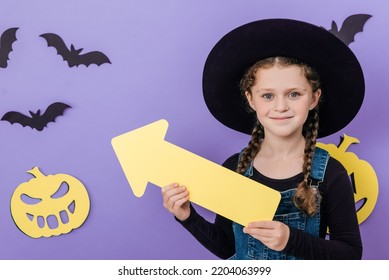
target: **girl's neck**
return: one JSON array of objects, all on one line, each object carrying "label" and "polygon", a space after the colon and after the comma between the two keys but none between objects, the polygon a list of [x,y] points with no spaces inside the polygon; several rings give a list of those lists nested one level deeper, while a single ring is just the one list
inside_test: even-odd
[{"label": "girl's neck", "polygon": [[297,137],[285,139],[281,138],[265,137],[261,145],[259,152],[254,159],[254,168],[267,177],[275,179],[281,179],[290,178],[302,172],[302,168],[304,160],[304,155],[305,139],[301,134],[301,137]]},{"label": "girl's neck", "polygon": [[263,155],[272,157],[277,158],[283,158],[293,156],[303,156],[304,152],[305,144],[305,139],[302,134],[295,137],[289,138],[291,137],[285,138],[273,137],[269,136],[264,138],[261,146],[260,153]]}]

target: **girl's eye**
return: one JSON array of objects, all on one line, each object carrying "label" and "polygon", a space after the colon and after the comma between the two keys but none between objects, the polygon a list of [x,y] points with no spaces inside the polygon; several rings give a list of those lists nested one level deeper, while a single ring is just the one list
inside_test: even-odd
[{"label": "girl's eye", "polygon": [[299,96],[300,94],[297,92],[293,92],[289,93],[289,95],[291,98],[295,98]]},{"label": "girl's eye", "polygon": [[270,99],[268,100],[272,99],[273,95],[270,93],[266,93],[261,96],[265,99]]}]

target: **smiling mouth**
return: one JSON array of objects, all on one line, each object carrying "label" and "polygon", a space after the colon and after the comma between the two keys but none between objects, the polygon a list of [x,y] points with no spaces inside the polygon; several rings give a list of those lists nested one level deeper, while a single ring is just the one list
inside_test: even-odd
[{"label": "smiling mouth", "polygon": [[292,118],[293,117],[271,117],[272,120],[279,121],[288,120]]}]

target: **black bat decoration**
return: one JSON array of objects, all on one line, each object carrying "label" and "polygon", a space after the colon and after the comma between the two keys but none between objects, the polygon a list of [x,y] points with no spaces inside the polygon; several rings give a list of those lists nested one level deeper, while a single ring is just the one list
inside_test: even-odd
[{"label": "black bat decoration", "polygon": [[13,50],[12,47],[13,43],[17,40],[16,36],[16,32],[19,28],[10,28],[5,31],[2,34],[0,38],[0,67],[5,69],[8,65],[7,61],[9,60],[9,55],[12,50]]},{"label": "black bat decoration", "polygon": [[47,33],[39,35],[46,40],[49,47],[53,47],[57,50],[57,54],[61,55],[64,61],[67,61],[69,67],[72,67],[82,65],[88,66],[92,64],[95,64],[99,66],[105,63],[111,63],[108,57],[103,53],[98,51],[94,51],[83,54],[80,54],[83,49],[76,49],[72,44],[69,50],[65,43],[59,35],[52,33]]},{"label": "black bat decoration", "polygon": [[356,14],[350,16],[345,19],[340,29],[338,29],[338,27],[334,20],[333,22],[332,20],[332,26],[330,30],[327,31],[329,31],[340,39],[347,45],[348,45],[353,42],[354,42],[354,38],[356,34],[363,31],[363,28],[368,19],[372,17],[371,15],[365,14]]},{"label": "black bat decoration", "polygon": [[13,111],[5,113],[1,120],[3,121],[7,121],[12,124],[17,123],[21,124],[23,127],[28,126],[39,131],[41,131],[46,127],[49,122],[55,122],[55,120],[58,116],[62,115],[67,108],[71,108],[71,106],[60,102],[56,102],[48,106],[45,112],[41,116],[40,109],[35,113],[29,111],[31,117],[25,115],[21,113]]}]

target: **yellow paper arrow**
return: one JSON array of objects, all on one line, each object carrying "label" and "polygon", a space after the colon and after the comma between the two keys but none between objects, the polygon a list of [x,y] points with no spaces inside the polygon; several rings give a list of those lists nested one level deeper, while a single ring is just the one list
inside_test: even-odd
[{"label": "yellow paper arrow", "polygon": [[266,220],[272,220],[280,200],[280,193],[270,188],[208,160],[172,144],[164,140],[169,123],[163,119],[153,123],[113,138],[112,145],[122,167],[126,177],[135,195],[140,197],[144,194],[148,181],[161,187],[174,182],[177,182],[186,186],[190,194],[190,201],[223,216],[244,226],[253,221]]}]

